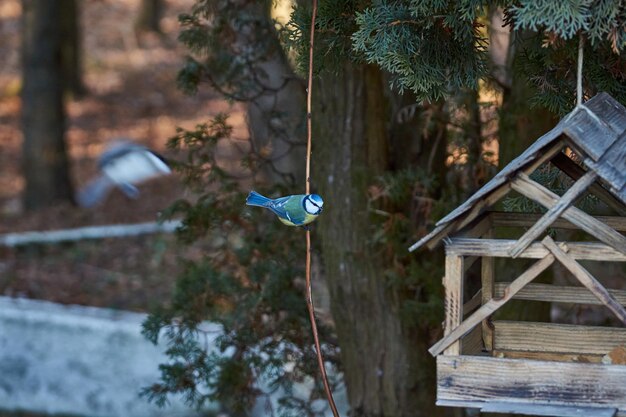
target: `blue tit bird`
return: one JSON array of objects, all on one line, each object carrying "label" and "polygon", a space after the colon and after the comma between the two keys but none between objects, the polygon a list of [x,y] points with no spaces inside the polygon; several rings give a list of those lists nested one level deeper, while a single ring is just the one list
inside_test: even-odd
[{"label": "blue tit bird", "polygon": [[111,190],[116,187],[131,199],[139,197],[139,189],[135,186],[153,178],[170,174],[171,170],[163,157],[145,147],[126,140],[115,142],[99,157],[98,164],[101,174],[80,190],[75,200],[83,207],[91,207],[103,201]]},{"label": "blue tit bird", "polygon": [[314,221],[322,211],[323,207],[323,200],[318,194],[305,194],[293,195],[272,199],[263,196],[255,191],[251,191],[246,200],[246,205],[263,207],[273,212],[283,224],[290,226],[301,226],[306,228],[306,225]]}]

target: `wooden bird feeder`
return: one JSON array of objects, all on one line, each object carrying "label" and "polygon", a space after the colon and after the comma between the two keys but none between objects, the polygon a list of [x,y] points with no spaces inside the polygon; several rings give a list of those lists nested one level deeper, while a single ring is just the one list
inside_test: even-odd
[{"label": "wooden bird feeder", "polygon": [[[441,241],[445,241],[445,312],[444,335],[429,351],[437,360],[437,405],[479,408],[483,411],[560,416],[626,416],[626,364],[618,362],[608,363],[607,354],[626,345],[626,289],[608,289],[579,262],[626,262],[626,138],[626,108],[604,92],[574,109],[554,128],[539,139],[464,203],[438,222],[434,230],[411,247],[411,251],[424,246],[432,249]],[[613,327],[558,323],[499,320],[495,312],[512,299],[605,306],[617,319]],[[573,184],[561,197],[530,178],[531,173],[549,162],[573,180]],[[513,191],[546,208],[544,214],[490,211],[491,206]],[[554,264],[560,264],[572,277],[573,285],[567,286],[532,283],[534,279]],[[592,193],[611,216],[595,217],[572,205],[586,193]],[[530,267],[520,274],[503,281],[506,268],[495,268],[496,262],[531,262]],[[548,229],[569,229],[568,236],[579,236],[567,241],[554,241]],[[467,279],[470,269],[480,280],[480,290],[471,295]],[[495,239],[504,232],[517,231],[518,240]]]}]

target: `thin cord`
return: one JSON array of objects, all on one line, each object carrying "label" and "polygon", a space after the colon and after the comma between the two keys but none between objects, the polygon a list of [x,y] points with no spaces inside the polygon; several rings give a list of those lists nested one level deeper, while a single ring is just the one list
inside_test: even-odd
[{"label": "thin cord", "polygon": [[583,91],[582,84],[582,75],[583,61],[584,39],[584,35],[580,32],[579,39],[578,55],[577,76],[577,106],[582,104]]},{"label": "thin cord", "polygon": [[[315,317],[315,312],[312,299],[311,276],[311,242],[310,231],[306,230],[306,297],[307,307],[311,324],[318,364],[327,398],[330,407],[334,417],[339,417],[327,376],[324,364]],[[310,195],[310,173],[312,130],[312,105],[311,101],[312,93],[313,65],[313,53],[315,26],[315,22],[317,11],[317,0],[313,0],[313,6],[310,35],[309,66],[307,96],[307,142],[306,165],[306,180],[305,193]]]}]

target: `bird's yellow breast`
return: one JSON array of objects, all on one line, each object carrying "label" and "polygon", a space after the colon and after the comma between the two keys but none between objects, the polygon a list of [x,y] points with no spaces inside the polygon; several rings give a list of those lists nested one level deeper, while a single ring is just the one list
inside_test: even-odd
[{"label": "bird's yellow breast", "polygon": [[279,220],[284,224],[290,226],[300,226],[308,224],[314,221],[318,216],[319,215],[314,215],[307,213],[306,212],[305,217],[305,218],[302,224],[296,224],[285,218],[279,217]]}]

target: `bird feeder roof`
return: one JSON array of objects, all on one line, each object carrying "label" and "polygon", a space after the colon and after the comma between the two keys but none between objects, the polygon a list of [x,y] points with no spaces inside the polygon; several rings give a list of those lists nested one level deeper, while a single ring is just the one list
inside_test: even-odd
[{"label": "bird feeder roof", "polygon": [[600,93],[583,104],[579,105],[559,122],[557,126],[542,136],[520,155],[506,166],[493,178],[461,205],[437,222],[433,231],[411,246],[410,251],[415,250],[426,244],[431,248],[449,234],[455,232],[460,224],[467,224],[480,215],[489,205],[481,210],[475,210],[492,194],[512,179],[517,173],[542,157],[546,151],[560,141],[574,150],[586,168],[595,171],[609,192],[626,207],[626,108],[606,93]]}]

